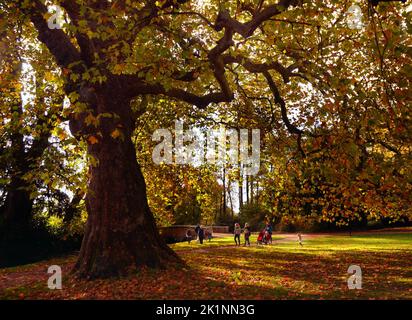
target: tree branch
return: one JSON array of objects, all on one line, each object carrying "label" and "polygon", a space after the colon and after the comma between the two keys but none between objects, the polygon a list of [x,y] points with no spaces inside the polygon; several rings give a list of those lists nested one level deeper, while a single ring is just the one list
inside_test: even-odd
[{"label": "tree branch", "polygon": [[[81,33],[76,31],[75,36],[78,44],[81,50],[81,58],[85,61],[88,66],[92,66],[94,55],[93,57],[94,50],[95,52],[93,43],[86,34]],[[80,19],[80,8],[79,4],[75,1],[71,0],[63,0],[60,4],[66,11],[70,19],[74,25],[78,26],[78,22]]]},{"label": "tree branch", "polygon": [[119,78],[125,91],[129,96],[129,99],[141,94],[159,94],[180,100],[196,106],[201,109],[205,108],[212,103],[229,102],[233,100],[233,96],[228,96],[222,92],[214,92],[203,95],[199,95],[177,88],[166,88],[160,84],[151,84],[147,83],[142,79],[135,75],[121,75]]},{"label": "tree branch", "polygon": [[269,6],[257,13],[249,22],[245,23],[241,23],[235,19],[231,18],[229,12],[226,10],[220,11],[217,17],[215,24],[215,30],[220,32],[223,28],[230,29],[246,38],[251,36],[256,29],[265,21],[270,19],[271,17],[279,14],[286,10],[288,7],[297,5],[300,1],[292,0],[282,0],[277,4]]},{"label": "tree branch", "polygon": [[272,92],[276,103],[280,106],[282,119],[287,128],[290,133],[300,135],[304,133],[304,131],[298,128],[291,123],[288,117],[287,113],[286,104],[282,97],[281,96],[277,87],[272,78],[272,77],[268,71],[267,70],[262,72],[262,73],[266,79],[270,88]]},{"label": "tree branch", "polygon": [[[69,37],[60,29],[50,29],[47,23],[43,17],[43,15],[47,14],[47,7],[38,0],[33,0],[33,6],[25,7],[21,9],[29,14],[31,20],[38,32],[38,39],[46,45],[55,58],[58,65],[63,68],[68,68],[72,64],[81,60],[80,54],[73,44],[70,41]],[[21,4],[24,1],[20,1]]]},{"label": "tree branch", "polygon": [[222,56],[225,64],[237,63],[243,66],[247,70],[252,73],[263,73],[264,71],[275,70],[281,75],[285,83],[289,83],[289,77],[294,74],[289,70],[293,70],[296,66],[294,64],[292,69],[291,67],[286,68],[279,63],[275,61],[271,63],[255,63],[251,61],[251,60],[247,58],[242,56],[238,56],[234,57],[228,54]]}]

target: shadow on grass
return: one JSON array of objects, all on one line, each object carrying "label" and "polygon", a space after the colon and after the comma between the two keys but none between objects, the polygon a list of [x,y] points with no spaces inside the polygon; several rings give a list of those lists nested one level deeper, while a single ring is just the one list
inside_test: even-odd
[{"label": "shadow on grass", "polygon": [[[274,244],[270,246],[261,246],[243,247],[227,246],[226,239],[220,247],[211,247],[204,252],[197,250],[179,250],[178,254],[185,260],[189,268],[171,266],[165,270],[142,269],[137,274],[124,278],[88,281],[77,280],[69,276],[64,278],[62,290],[47,290],[47,278],[8,290],[2,297],[16,299],[21,293],[25,297],[36,299],[209,299],[383,299],[412,299],[412,269],[410,263],[412,259],[412,251],[407,248],[403,250],[375,250],[375,245],[367,241],[358,244],[358,238],[348,242],[342,236],[331,240],[324,238],[307,241],[303,248],[294,243]],[[363,290],[349,290],[347,286],[348,268],[352,264],[361,265],[363,276]],[[46,270],[50,261],[44,261],[42,265],[35,265],[42,270]],[[404,243],[404,237],[400,237],[400,244]]]}]

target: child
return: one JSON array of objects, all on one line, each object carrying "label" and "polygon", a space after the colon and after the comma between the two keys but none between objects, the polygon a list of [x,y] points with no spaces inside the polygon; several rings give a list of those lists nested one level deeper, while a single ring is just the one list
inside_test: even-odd
[{"label": "child", "polygon": [[240,240],[241,228],[239,224],[240,223],[235,223],[234,232],[234,239],[237,247],[238,244],[240,247]]},{"label": "child", "polygon": [[302,236],[301,233],[298,233],[298,239],[300,246],[303,246],[302,240]]},{"label": "child", "polygon": [[244,246],[248,245],[249,247],[250,245],[250,240],[249,240],[251,232],[248,223],[245,223],[244,230],[245,243]]},{"label": "child", "polygon": [[190,244],[192,239],[192,233],[190,229],[188,229],[186,233],[186,239],[188,242],[188,244]]},{"label": "child", "polygon": [[209,242],[211,241],[212,237],[212,230],[208,230],[207,238]]}]

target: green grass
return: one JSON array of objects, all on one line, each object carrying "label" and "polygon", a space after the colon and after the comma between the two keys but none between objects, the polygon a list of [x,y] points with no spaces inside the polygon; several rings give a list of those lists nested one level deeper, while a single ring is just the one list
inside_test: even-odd
[{"label": "green grass", "polygon": [[[212,241],[205,240],[202,245],[197,241],[191,241],[191,243],[186,242],[182,242],[170,245],[171,248],[177,251],[180,250],[208,248],[212,247],[227,246],[235,245],[234,236],[230,236],[220,237],[216,237],[210,240]],[[252,234],[250,238],[250,242],[252,245],[256,244],[257,236],[256,234]],[[272,238],[274,240],[279,240],[283,237],[274,235]],[[244,238],[242,234],[241,239],[241,245],[245,244],[244,243]]]},{"label": "green grass", "polygon": [[298,252],[307,254],[336,253],[341,251],[362,252],[386,252],[412,250],[412,234],[385,234],[373,235],[369,234],[367,235],[345,236],[323,236],[315,239],[305,240],[303,242],[303,247],[301,247],[295,242],[287,242],[276,244],[276,250],[282,250]]},{"label": "green grass", "polygon": [[[0,299],[18,299],[20,294],[28,298],[55,299],[208,299],[405,299],[412,299],[412,233],[374,233],[362,235],[326,235],[311,239],[303,238],[303,248],[295,241],[275,242],[271,245],[256,245],[256,233],[251,238],[252,247],[236,247],[232,236],[215,238],[210,242],[206,241],[201,245],[195,241],[190,244],[184,242],[170,245],[188,265],[180,268],[171,267],[164,270],[146,269],[130,277],[84,282],[67,277],[63,284],[64,290],[48,290],[46,284],[47,274],[36,282],[23,285],[17,282],[13,288],[0,289]],[[7,269],[0,269],[0,276],[7,275],[32,274],[42,269],[44,273],[50,264],[66,264],[65,271],[75,260],[74,256],[63,259],[44,261],[36,264]],[[348,267],[353,264],[359,265],[362,269],[362,290],[348,290]],[[275,235],[274,240],[282,238]]]},{"label": "green grass", "polygon": [[[303,235],[303,248],[295,241],[281,242],[266,246],[220,248],[200,254],[194,250],[183,255],[188,261],[193,262],[191,266],[203,274],[215,274],[215,279],[223,279],[228,284],[235,284],[243,298],[260,297],[266,299],[382,299],[390,298],[401,299],[412,299],[412,233],[385,234],[349,235],[323,236],[308,240]],[[349,290],[347,285],[348,273],[348,267],[353,264],[358,265],[362,268],[363,278],[363,290]],[[230,244],[229,239],[222,239],[221,243]]]}]

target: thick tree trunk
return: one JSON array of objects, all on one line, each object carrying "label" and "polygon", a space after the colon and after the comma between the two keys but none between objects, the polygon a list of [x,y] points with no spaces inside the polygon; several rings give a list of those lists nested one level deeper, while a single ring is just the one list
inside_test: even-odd
[{"label": "thick tree trunk", "polygon": [[25,188],[25,183],[19,179],[13,178],[8,188],[7,194],[4,205],[0,210],[0,267],[4,267],[13,266],[17,264],[26,263],[31,260],[33,254],[35,254],[35,241],[33,241],[33,233],[31,227],[31,221],[33,202],[30,198],[28,191]]},{"label": "thick tree trunk", "polygon": [[[25,153],[24,136],[18,131],[11,133],[11,144],[10,149],[12,152],[12,158],[10,164],[10,182],[7,188],[7,193],[3,208],[1,208],[0,227],[1,231],[0,236],[3,241],[13,235],[20,237],[24,235],[30,223],[32,212],[33,201],[30,198],[27,182],[21,178],[29,171],[29,165],[27,157]],[[12,111],[17,112],[21,117],[22,111],[22,103],[14,105]]]},{"label": "thick tree trunk", "polygon": [[[10,176],[10,182],[6,189],[6,198],[2,208],[0,208],[0,266],[11,266],[17,264],[26,263],[33,260],[43,249],[41,244],[39,244],[38,229],[32,222],[33,214],[33,199],[30,198],[30,183],[26,181],[23,177],[32,170],[33,166],[43,153],[48,144],[49,133],[45,133],[33,140],[32,144],[30,148],[25,144],[23,135],[19,129],[11,134],[11,142],[10,149],[12,153],[12,157],[9,164]],[[21,100],[19,104],[13,105],[12,112],[18,112],[21,118],[23,112]],[[37,124],[41,124],[38,120]]]},{"label": "thick tree trunk", "polygon": [[[22,235],[23,230],[27,230],[30,225],[33,203],[27,190],[25,182],[18,178],[13,178],[8,188],[7,194],[2,212],[2,237],[3,239],[13,234],[16,236]],[[17,234],[14,233],[19,230],[22,231]]]},{"label": "thick tree trunk", "polygon": [[[10,182],[7,188],[7,193],[3,208],[0,210],[2,213],[0,229],[0,235],[2,243],[8,246],[12,245],[14,241],[28,238],[28,233],[32,216],[33,200],[30,199],[28,184],[22,177],[30,171],[30,160],[25,152],[25,148],[23,135],[19,132],[16,132],[11,135],[11,143],[10,150],[12,150],[12,160],[10,164]],[[23,113],[21,104],[17,104],[15,109],[20,115]]]},{"label": "thick tree trunk", "polygon": [[[104,104],[98,103],[98,113],[113,112],[120,116],[120,120],[104,119],[99,127],[102,136],[98,136],[98,142],[89,146],[89,154],[97,160],[97,165],[90,168],[91,175],[86,200],[88,215],[88,219],[79,257],[74,270],[78,276],[87,278],[106,277],[126,274],[135,270],[141,266],[162,267],[171,262],[180,262],[178,256],[165,243],[159,236],[152,213],[148,207],[145,182],[136,158],[136,151],[131,139],[131,135],[133,128],[129,102],[110,101],[114,96],[104,99],[111,102]],[[123,135],[115,138],[110,134],[117,127]]]}]

